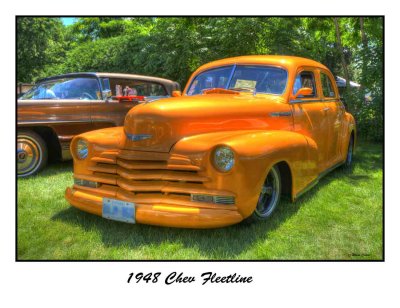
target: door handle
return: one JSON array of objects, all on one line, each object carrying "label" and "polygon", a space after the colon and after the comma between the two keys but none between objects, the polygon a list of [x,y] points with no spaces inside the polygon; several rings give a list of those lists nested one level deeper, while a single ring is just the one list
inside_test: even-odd
[{"label": "door handle", "polygon": [[322,109],[322,111],[326,111],[325,112],[330,110],[330,107],[326,107]]}]

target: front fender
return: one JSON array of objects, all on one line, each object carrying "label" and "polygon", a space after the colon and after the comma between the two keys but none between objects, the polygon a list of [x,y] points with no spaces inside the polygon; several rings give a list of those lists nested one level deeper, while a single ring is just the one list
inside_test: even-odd
[{"label": "front fender", "polygon": [[[242,205],[239,210],[245,218],[253,212],[258,200],[260,191],[267,174],[271,167],[277,163],[284,162],[289,166],[292,178],[292,196],[294,196],[317,177],[317,145],[312,139],[298,133],[290,131],[279,131],[247,130],[245,131],[232,131],[202,134],[183,138],[172,149],[173,153],[190,157],[193,163],[199,165],[204,174],[213,180],[208,184],[212,188],[233,191],[236,195],[238,203]],[[231,171],[222,173],[215,169],[212,162],[214,149],[222,145],[228,146],[232,148],[235,154],[235,164]]]}]

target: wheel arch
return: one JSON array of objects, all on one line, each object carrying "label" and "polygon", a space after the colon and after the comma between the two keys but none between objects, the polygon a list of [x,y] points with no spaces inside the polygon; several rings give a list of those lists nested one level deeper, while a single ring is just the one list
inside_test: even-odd
[{"label": "wheel arch", "polygon": [[354,153],[356,146],[356,136],[355,129],[352,129],[350,134],[350,138],[353,138],[353,146],[352,144],[353,149],[353,153]]},{"label": "wheel arch", "polygon": [[276,164],[279,170],[281,180],[281,184],[282,194],[292,199],[293,195],[293,194],[292,171],[289,165],[286,161],[281,161],[277,163]]},{"label": "wheel arch", "polygon": [[48,154],[49,159],[53,160],[57,160],[62,158],[61,151],[61,146],[58,137],[56,133],[51,127],[47,126],[20,126],[17,130],[18,132],[27,131],[32,131],[39,135],[43,140],[46,143]]},{"label": "wheel arch", "polygon": [[346,112],[345,117],[345,123],[344,130],[345,128],[344,134],[346,137],[343,141],[343,148],[344,153],[347,153],[347,147],[350,140],[351,136],[353,136],[353,152],[355,152],[357,141],[357,128],[356,123],[354,117],[350,113]]}]

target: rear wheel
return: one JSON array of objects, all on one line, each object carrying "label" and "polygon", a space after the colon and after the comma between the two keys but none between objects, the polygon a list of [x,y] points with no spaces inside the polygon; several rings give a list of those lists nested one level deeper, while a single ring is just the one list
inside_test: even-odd
[{"label": "rear wheel", "polygon": [[354,138],[352,134],[349,141],[349,142],[347,154],[345,164],[346,167],[349,168],[352,166],[353,156]]},{"label": "rear wheel", "polygon": [[20,131],[17,135],[17,167],[18,177],[24,177],[32,175],[38,172],[46,165],[48,156],[46,144],[40,135],[32,131]]},{"label": "rear wheel", "polygon": [[277,207],[279,203],[281,192],[281,179],[279,170],[278,166],[274,165],[268,173],[260,193],[258,201],[256,208],[252,214],[248,219],[249,222],[254,221],[265,220],[269,218],[273,213]]}]

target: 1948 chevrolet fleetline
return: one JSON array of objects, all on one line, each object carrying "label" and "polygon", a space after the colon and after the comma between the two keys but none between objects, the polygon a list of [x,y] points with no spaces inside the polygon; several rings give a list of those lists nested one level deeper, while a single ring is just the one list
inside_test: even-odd
[{"label": "1948 chevrolet fleetline", "polygon": [[281,194],[288,194],[293,201],[315,184],[327,172],[342,164],[351,165],[355,139],[355,122],[351,114],[347,113],[340,99],[334,78],[329,70],[322,64],[305,58],[282,56],[244,56],[216,61],[202,66],[191,76],[182,95],[137,106],[131,109],[127,115],[123,127],[109,128],[82,134],[74,138],[71,144],[71,150],[74,160],[74,186],[66,190],[66,199],[76,208],[111,219],[128,222],[178,227],[201,228],[221,227],[237,223],[243,220],[264,220],[271,216],[278,204]]}]

